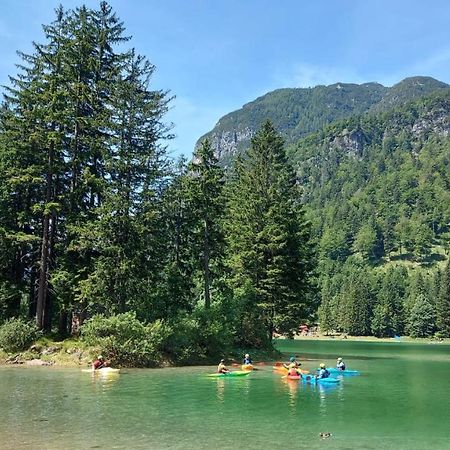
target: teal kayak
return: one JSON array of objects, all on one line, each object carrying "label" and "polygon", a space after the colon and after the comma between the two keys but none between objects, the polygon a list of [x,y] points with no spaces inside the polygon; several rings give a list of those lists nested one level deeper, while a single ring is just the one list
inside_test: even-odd
[{"label": "teal kayak", "polygon": [[349,376],[360,375],[360,372],[356,370],[340,370],[336,368],[327,368],[328,371],[334,376],[340,375],[345,376]]},{"label": "teal kayak", "polygon": [[302,375],[302,381],[312,383],[331,384],[339,383],[340,381],[339,379],[331,377],[323,378],[317,378],[313,375]]},{"label": "teal kayak", "polygon": [[207,377],[218,377],[222,378],[235,377],[246,376],[250,374],[252,372],[250,371],[232,371],[234,372],[218,373],[208,374]]}]

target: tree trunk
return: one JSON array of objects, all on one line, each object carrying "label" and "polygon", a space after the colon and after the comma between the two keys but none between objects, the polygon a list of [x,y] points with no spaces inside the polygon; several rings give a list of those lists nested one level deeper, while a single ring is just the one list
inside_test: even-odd
[{"label": "tree trunk", "polygon": [[58,329],[58,333],[61,338],[66,338],[68,335],[68,315],[67,311],[63,310],[61,310],[59,314]]},{"label": "tree trunk", "polygon": [[209,239],[209,232],[207,220],[205,218],[204,223],[204,256],[203,260],[204,266],[204,289],[205,307],[207,310],[210,306],[210,275],[209,260],[210,256]]},{"label": "tree trunk", "polygon": [[38,293],[36,305],[36,325],[38,329],[42,330],[44,326],[44,311],[48,289],[48,262],[49,230],[49,223],[50,221],[49,214],[45,214],[43,222],[43,234],[41,248],[40,269],[38,285]]},{"label": "tree trunk", "polygon": [[[48,270],[49,262],[50,240],[50,211],[44,211],[41,249],[39,281],[38,293],[36,307],[36,327],[41,330],[44,328],[46,320],[45,316],[46,312],[45,308],[47,300],[48,290]],[[47,174],[46,179],[46,188],[45,209],[51,200],[52,192],[53,166],[53,157],[54,143],[51,142],[49,149]]]}]

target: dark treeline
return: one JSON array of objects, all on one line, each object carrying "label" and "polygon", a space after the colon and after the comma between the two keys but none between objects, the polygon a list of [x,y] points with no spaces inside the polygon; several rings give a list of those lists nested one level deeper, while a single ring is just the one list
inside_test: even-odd
[{"label": "dark treeline", "polygon": [[110,7],[103,1],[97,11],[83,7],[68,11],[58,8],[54,22],[44,27],[44,44],[35,43],[32,54],[21,54],[22,63],[7,89],[0,114],[0,323],[14,318],[34,319],[38,330],[57,331],[62,337],[79,332],[79,327],[91,317],[109,319],[97,328],[107,335],[108,327],[145,326],[135,332],[165,335],[166,352],[177,347],[184,358],[188,347],[208,356],[228,346],[269,346],[273,330],[289,334],[318,307],[310,284],[312,264],[308,224],[303,216],[298,185],[284,153],[283,142],[271,124],[266,123],[253,140],[249,152],[226,177],[219,165],[207,140],[203,142],[188,165],[185,161],[171,162],[162,143],[170,137],[170,129],[162,122],[170,100],[169,92],[152,89],[151,82],[154,66],[133,49],[124,50],[129,40],[122,24]]}]

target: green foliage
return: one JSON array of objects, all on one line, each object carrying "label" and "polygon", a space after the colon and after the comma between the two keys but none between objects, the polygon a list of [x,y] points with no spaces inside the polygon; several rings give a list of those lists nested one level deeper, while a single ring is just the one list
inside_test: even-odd
[{"label": "green foliage", "polygon": [[[270,341],[274,328],[283,333],[289,333],[298,327],[298,322],[310,315],[311,301],[307,295],[313,263],[309,238],[309,225],[304,218],[303,211],[299,201],[300,196],[293,171],[286,158],[282,140],[270,122],[266,122],[254,138],[245,159],[237,162],[233,179],[230,184],[229,197],[226,226],[228,249],[228,265],[231,275],[231,286],[241,305],[242,334],[249,344],[248,339],[254,335],[254,330],[264,328]],[[259,340],[253,344],[262,345]]]},{"label": "green foliage", "polygon": [[114,365],[142,367],[149,367],[157,365],[161,362],[161,352],[165,342],[170,334],[170,328],[165,325],[162,321],[156,321],[150,324],[146,325],[137,319],[135,313],[129,312],[108,317],[97,315],[88,320],[81,328],[81,336],[83,341],[90,345],[97,346],[102,354]]},{"label": "green foliage", "polygon": [[192,254],[196,267],[201,273],[203,288],[202,292],[206,309],[210,307],[211,301],[211,295],[210,291],[214,284],[215,279],[220,276],[220,270],[223,263],[224,243],[222,226],[225,206],[225,199],[223,194],[224,172],[220,166],[209,141],[205,139],[194,153],[192,162],[188,165],[187,190],[187,199],[192,217],[191,237],[192,241]]},{"label": "green foliage", "polygon": [[25,350],[36,340],[39,334],[37,328],[31,323],[19,318],[19,319],[12,318],[3,323],[0,327],[0,348],[7,352],[13,352]]},{"label": "green foliage", "polygon": [[393,337],[395,334],[395,327],[392,318],[392,312],[389,304],[380,303],[375,306],[373,313],[373,316],[371,322],[371,330],[374,336],[379,337]]},{"label": "green foliage", "polygon": [[440,287],[437,298],[436,311],[437,315],[436,322],[441,336],[450,337],[450,262],[448,262],[442,274],[440,281]]},{"label": "green foliage", "polygon": [[434,309],[424,296],[422,295],[416,298],[413,306],[408,317],[407,330],[411,337],[430,337],[434,334],[435,328],[435,314]]}]

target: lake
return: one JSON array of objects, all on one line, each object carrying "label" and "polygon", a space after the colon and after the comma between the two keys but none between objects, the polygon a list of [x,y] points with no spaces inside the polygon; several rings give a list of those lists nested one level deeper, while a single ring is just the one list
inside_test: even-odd
[{"label": "lake", "polygon": [[[157,369],[124,369],[119,375],[93,376],[78,369],[38,367],[0,367],[0,449],[78,449],[101,448],[136,449],[204,449],[225,448],[272,449],[277,448],[304,449],[450,449],[450,346],[443,344],[417,344],[398,341],[386,343],[372,342],[302,340],[279,340],[277,346],[287,358],[292,354],[298,355],[305,369],[313,370],[322,362],[333,366],[338,356],[342,356],[350,369],[360,370],[361,376],[345,377],[338,386],[324,387],[288,381],[272,371],[270,362],[244,378],[210,379],[204,375],[213,371],[216,367],[196,367]],[[318,436],[322,432],[332,433],[332,437],[323,440]]]}]

